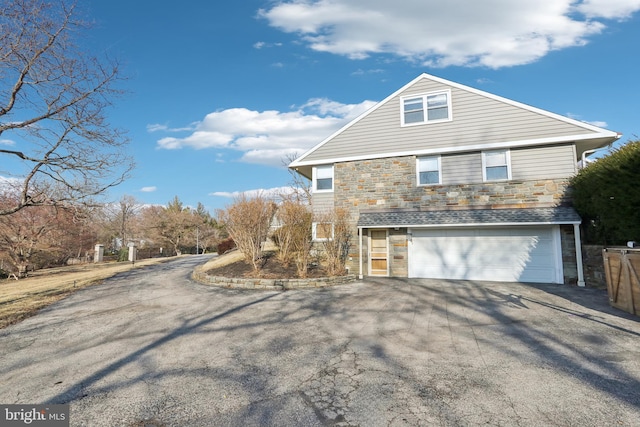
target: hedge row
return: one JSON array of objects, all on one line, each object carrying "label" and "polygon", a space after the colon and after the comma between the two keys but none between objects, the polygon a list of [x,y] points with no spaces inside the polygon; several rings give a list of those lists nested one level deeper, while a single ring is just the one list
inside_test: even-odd
[{"label": "hedge row", "polygon": [[619,148],[612,151],[606,156],[590,164],[581,170],[572,180],[574,206],[583,219],[583,227],[585,231],[585,239],[587,243],[610,245],[624,245],[627,241],[634,240],[640,242],[640,140],[629,142]]}]

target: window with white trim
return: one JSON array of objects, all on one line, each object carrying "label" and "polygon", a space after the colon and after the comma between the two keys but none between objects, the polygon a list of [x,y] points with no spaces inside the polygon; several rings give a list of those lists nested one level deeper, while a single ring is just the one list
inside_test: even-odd
[{"label": "window with white trim", "polygon": [[492,181],[507,180],[511,179],[510,156],[509,150],[495,150],[491,151],[482,152],[483,178],[484,181]]},{"label": "window with white trim", "polygon": [[323,222],[313,222],[312,225],[312,239],[315,241],[327,241],[333,239],[334,228],[333,223]]},{"label": "window with white trim", "polygon": [[403,100],[403,116],[404,120],[403,124],[407,124],[420,123],[424,122],[424,106],[423,108],[424,100],[422,96],[417,98],[411,98]]},{"label": "window with white trim", "polygon": [[333,165],[314,166],[312,171],[313,179],[313,192],[333,192]]},{"label": "window with white trim", "polygon": [[442,91],[404,97],[401,98],[401,114],[402,126],[449,121],[452,120],[451,95],[450,90]]},{"label": "window with white trim", "polygon": [[427,157],[417,157],[417,170],[418,184],[419,186],[428,185],[434,185],[441,184],[441,175],[440,156],[431,156]]}]

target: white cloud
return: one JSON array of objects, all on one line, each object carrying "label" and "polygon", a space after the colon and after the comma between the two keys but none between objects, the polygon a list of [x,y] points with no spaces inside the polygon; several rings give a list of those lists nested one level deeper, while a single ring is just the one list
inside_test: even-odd
[{"label": "white cloud", "polygon": [[11,146],[15,145],[15,142],[13,140],[7,139],[0,139],[0,145],[4,145]]},{"label": "white cloud", "polygon": [[283,195],[288,195],[292,194],[297,190],[293,187],[289,186],[284,186],[282,187],[278,187],[267,189],[255,189],[243,191],[227,192],[222,191],[209,193],[210,196],[229,198],[233,199],[243,195],[247,197],[254,197],[259,195],[268,198],[278,198]]},{"label": "white cloud", "polygon": [[373,69],[365,70],[359,69],[351,73],[351,75],[356,76],[360,76],[370,74],[381,74],[385,72],[385,70],[381,69]]},{"label": "white cloud", "polygon": [[179,128],[170,128],[169,126],[162,124],[148,124],[146,127],[148,132],[152,133],[161,131],[166,132],[174,132],[193,131],[198,123],[193,123],[188,126]]},{"label": "white cloud", "polygon": [[603,128],[607,128],[608,124],[604,121],[593,121],[583,120],[580,115],[575,114],[571,113],[567,113],[566,116],[575,120],[578,120],[591,125]]},{"label": "white cloud", "polygon": [[278,47],[282,46],[282,43],[276,42],[278,43],[268,43],[263,41],[259,41],[259,42],[254,43],[253,47],[258,50],[260,49],[274,47]]},{"label": "white cloud", "polygon": [[283,160],[289,156],[302,153],[317,144],[356,117],[376,104],[374,101],[365,101],[358,104],[344,104],[326,99],[316,98],[299,107],[293,106],[292,111],[284,112],[274,110],[256,111],[243,108],[235,108],[209,113],[202,121],[197,124],[193,133],[183,138],[165,137],[157,141],[158,148],[167,149],[178,149],[186,147],[197,149],[213,148],[224,149],[232,149],[243,153],[240,161],[280,166]]},{"label": "white cloud", "polygon": [[150,124],[146,126],[148,132],[166,131],[168,130],[168,126],[167,125],[157,124]]},{"label": "white cloud", "polygon": [[145,186],[147,187],[143,187],[139,190],[142,192],[154,192],[158,189],[157,188],[156,186]]},{"label": "white cloud", "polygon": [[583,0],[577,7],[578,10],[589,18],[597,18],[616,19],[621,20],[629,18],[632,14],[640,9],[640,0]]},{"label": "white cloud", "polygon": [[586,121],[586,123],[591,124],[591,125],[603,128],[605,128],[608,126],[607,122],[603,121]]},{"label": "white cloud", "polygon": [[487,78],[478,78],[477,80],[476,78],[476,83],[480,84],[481,85],[493,83],[491,82],[493,81]]},{"label": "white cloud", "polygon": [[438,67],[453,65],[497,68],[534,62],[551,51],[586,44],[589,38],[604,31],[603,19],[624,19],[640,9],[640,0],[450,0],[404,0],[401,5],[385,0],[296,0],[276,3],[273,7],[259,10],[259,16],[268,20],[269,24],[285,32],[299,34],[302,40],[312,49],[346,56],[353,59],[361,59],[373,54],[392,54],[424,65]]}]

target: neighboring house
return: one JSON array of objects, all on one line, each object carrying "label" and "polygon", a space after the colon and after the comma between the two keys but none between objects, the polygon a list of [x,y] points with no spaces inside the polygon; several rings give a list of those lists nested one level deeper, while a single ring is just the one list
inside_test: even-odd
[{"label": "neighboring house", "polygon": [[[577,173],[578,161],[592,150],[609,145],[621,136],[617,133],[423,73],[393,94],[291,163],[289,167],[312,180],[312,204],[314,212],[320,213],[337,208],[347,209],[353,222],[353,239],[347,265],[351,272],[359,275],[428,278],[584,284],[579,230],[580,218],[571,206],[569,179]],[[330,230],[328,226],[317,224],[313,230]],[[314,238],[328,238],[314,233]]]}]

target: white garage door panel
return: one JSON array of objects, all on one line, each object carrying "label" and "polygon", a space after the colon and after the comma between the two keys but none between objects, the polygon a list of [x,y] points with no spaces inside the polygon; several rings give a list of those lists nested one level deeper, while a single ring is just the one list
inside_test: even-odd
[{"label": "white garage door panel", "polygon": [[498,228],[464,229],[414,229],[409,256],[409,277],[416,277],[471,280],[514,281],[549,283],[558,282],[558,260],[554,227],[504,227]]}]

